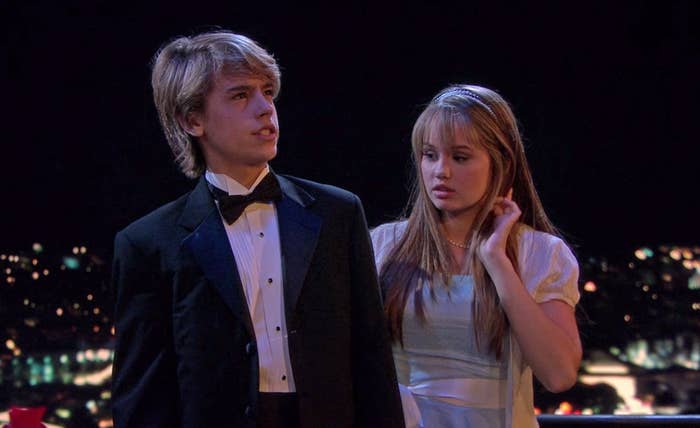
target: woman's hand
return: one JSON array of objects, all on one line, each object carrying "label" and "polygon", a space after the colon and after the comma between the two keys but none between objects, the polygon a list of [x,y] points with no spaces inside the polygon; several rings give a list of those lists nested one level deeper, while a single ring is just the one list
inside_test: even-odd
[{"label": "woman's hand", "polygon": [[482,241],[478,248],[477,255],[479,258],[487,267],[497,260],[502,260],[506,255],[506,247],[507,239],[514,225],[521,215],[521,211],[517,204],[512,200],[512,188],[505,197],[497,197],[492,208],[494,217],[491,235],[486,239]]},{"label": "woman's hand", "polygon": [[549,391],[560,392],[569,388],[575,383],[582,353],[573,307],[561,300],[550,300],[538,303],[533,299],[506,253],[507,238],[521,214],[521,210],[512,199],[512,189],[505,198],[497,198],[492,209],[494,217],[492,232],[477,248],[477,255],[483,264],[492,280],[500,301],[518,345],[522,352],[524,360],[531,366],[536,377]]}]

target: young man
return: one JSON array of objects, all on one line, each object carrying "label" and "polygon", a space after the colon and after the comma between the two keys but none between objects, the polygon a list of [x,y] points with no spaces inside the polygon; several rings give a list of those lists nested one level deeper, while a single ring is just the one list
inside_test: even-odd
[{"label": "young man", "polygon": [[360,201],[355,195],[337,188],[272,173],[267,163],[276,156],[279,128],[274,102],[280,86],[280,73],[274,58],[249,38],[228,32],[214,32],[176,39],[156,53],[152,77],[155,103],[169,144],[185,175],[200,178],[194,190],[131,224],[116,236],[113,280],[116,292],[116,345],[112,401],[115,427],[403,427],[403,419],[368,233]]}]

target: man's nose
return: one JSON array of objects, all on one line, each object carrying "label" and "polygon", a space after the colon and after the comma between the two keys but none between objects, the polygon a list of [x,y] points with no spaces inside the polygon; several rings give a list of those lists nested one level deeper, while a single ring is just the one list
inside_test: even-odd
[{"label": "man's nose", "polygon": [[255,109],[256,107],[256,115],[259,117],[267,116],[272,114],[274,110],[274,102],[261,91],[256,91],[255,100],[256,104]]}]

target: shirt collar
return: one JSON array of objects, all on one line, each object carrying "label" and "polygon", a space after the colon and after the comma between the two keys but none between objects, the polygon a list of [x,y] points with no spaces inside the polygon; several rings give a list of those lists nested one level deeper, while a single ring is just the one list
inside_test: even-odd
[{"label": "shirt collar", "polygon": [[212,185],[224,191],[230,195],[246,195],[252,193],[253,191],[262,180],[270,171],[269,166],[266,165],[265,167],[258,176],[251,187],[247,188],[234,179],[225,174],[215,173],[207,169],[205,173],[205,179]]}]

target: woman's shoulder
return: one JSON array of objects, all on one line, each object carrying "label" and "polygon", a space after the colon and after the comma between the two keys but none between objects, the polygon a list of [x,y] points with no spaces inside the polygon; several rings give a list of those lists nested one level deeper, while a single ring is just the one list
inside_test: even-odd
[{"label": "woman's shoulder", "polygon": [[518,255],[521,278],[528,289],[538,302],[554,299],[563,300],[574,306],[579,298],[577,286],[579,270],[577,260],[568,245],[562,238],[546,232],[536,230],[526,225],[521,225],[518,229]]},{"label": "woman's shoulder", "polygon": [[376,259],[381,260],[386,253],[390,250],[401,237],[405,231],[407,226],[407,220],[401,220],[382,224],[370,230],[371,237]]},{"label": "woman's shoulder", "polygon": [[563,239],[558,236],[542,231],[537,230],[528,225],[520,224],[517,231],[519,255],[521,257],[526,257],[531,254],[550,254],[554,252],[563,252],[568,253],[573,257],[568,245]]},{"label": "woman's shoulder", "polygon": [[400,220],[381,224],[375,227],[370,230],[371,235],[383,238],[398,237],[402,235],[406,228],[408,221],[406,220]]}]

